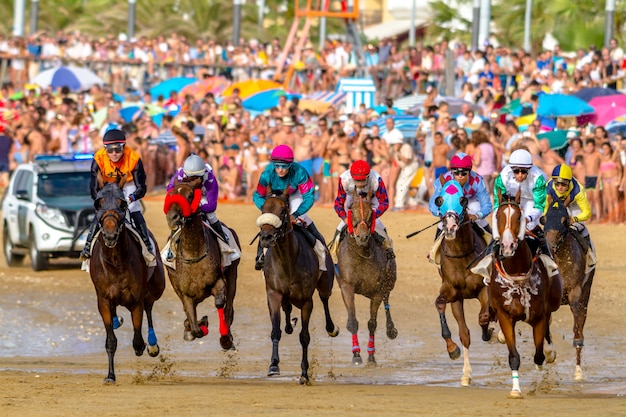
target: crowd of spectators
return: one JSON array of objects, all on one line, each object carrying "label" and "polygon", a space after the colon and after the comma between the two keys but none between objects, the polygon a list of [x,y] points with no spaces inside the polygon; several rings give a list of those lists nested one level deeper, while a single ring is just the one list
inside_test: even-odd
[{"label": "crowd of spectators", "polygon": [[[611,48],[581,50],[574,56],[565,56],[557,46],[553,51],[545,51],[533,58],[525,52],[487,46],[484,51],[470,51],[462,44],[452,47],[445,41],[427,47],[403,48],[390,38],[364,47],[364,59],[381,97],[387,97],[385,111],[362,107],[348,114],[339,106],[317,113],[301,107],[298,100],[282,97],[278,106],[254,117],[242,107],[238,94],[223,98],[208,94],[199,101],[190,96],[151,97],[145,86],[174,75],[223,74],[233,81],[254,77],[270,78],[282,49],[277,39],[267,44],[241,40],[242,47],[201,40],[193,44],[174,33],[167,37],[130,39],[123,37],[93,40],[81,34],[58,34],[54,37],[43,34],[26,39],[0,37],[0,58],[10,59],[10,80],[2,85],[4,133],[0,137],[0,171],[5,172],[40,153],[93,152],[102,146],[101,139],[107,128],[118,127],[127,133],[129,144],[141,153],[147,172],[149,189],[161,188],[189,154],[196,153],[212,164],[220,184],[220,198],[249,201],[273,147],[285,143],[293,148],[297,159],[307,168],[315,182],[317,204],[332,204],[337,187],[337,178],[355,159],[364,159],[381,174],[388,188],[393,211],[415,208],[425,203],[438,173],[456,152],[465,152],[473,157],[475,170],[485,178],[489,189],[511,151],[523,146],[530,150],[537,165],[549,176],[555,164],[567,162],[581,182],[597,176],[597,184],[587,190],[594,209],[594,221],[623,222],[621,203],[625,180],[626,140],[619,135],[608,135],[603,126],[577,126],[575,119],[557,119],[557,128],[568,131],[567,152],[556,153],[547,141],[536,138],[543,128],[538,118],[522,133],[515,120],[499,112],[504,105],[516,98],[535,111],[539,92],[570,93],[588,86],[620,87],[624,54],[614,39]],[[297,88],[306,92],[333,89],[338,79],[354,75],[359,63],[350,43],[328,40],[320,52],[306,42],[297,74]],[[97,72],[107,83],[79,93],[23,88],[30,76],[62,59],[84,63]],[[385,120],[385,133],[369,122],[394,113],[393,98],[408,93],[426,93],[418,129],[408,138],[395,128],[392,118]],[[468,101],[454,115],[439,94],[446,50],[455,55],[455,96]],[[121,105],[116,93],[145,107],[177,105],[176,115],[166,113],[159,127],[147,111],[139,111],[129,123],[120,116]],[[107,118],[96,126],[94,113],[107,107]],[[19,91],[25,92],[20,98],[9,100]]]}]

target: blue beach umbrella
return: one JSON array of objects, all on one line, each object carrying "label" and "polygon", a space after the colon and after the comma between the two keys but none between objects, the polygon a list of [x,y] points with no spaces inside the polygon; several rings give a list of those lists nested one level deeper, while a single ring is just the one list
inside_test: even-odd
[{"label": "blue beach umbrella", "polygon": [[282,89],[270,89],[272,90],[267,90],[256,93],[246,98],[242,102],[242,106],[247,110],[263,111],[279,105],[279,97],[284,96],[289,100],[294,97],[300,98],[302,96]]},{"label": "blue beach umbrella", "polygon": [[197,81],[197,78],[182,77],[174,77],[166,80],[154,86],[150,90],[150,94],[155,98],[161,95],[166,98],[169,97],[172,91],[180,92],[184,87]]},{"label": "blue beach umbrella", "polygon": [[539,103],[537,111],[537,115],[543,117],[567,117],[578,116],[586,114],[590,114],[595,112],[594,108],[580,98],[574,96],[559,94],[544,94],[539,96]]},{"label": "blue beach umbrella", "polygon": [[83,68],[70,65],[68,66],[60,66],[43,71],[29,81],[31,84],[35,84],[43,88],[51,87],[57,89],[65,86],[69,87],[71,91],[79,91],[88,89],[94,85],[103,85],[104,81],[90,70]]}]

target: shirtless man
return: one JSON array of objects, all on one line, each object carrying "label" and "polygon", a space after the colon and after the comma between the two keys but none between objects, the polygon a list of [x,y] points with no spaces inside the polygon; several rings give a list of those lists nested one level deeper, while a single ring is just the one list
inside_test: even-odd
[{"label": "shirtless man", "polygon": [[35,156],[37,155],[46,153],[46,139],[36,126],[36,123],[30,115],[24,115],[16,132],[16,138],[19,143],[25,150],[25,156],[26,162],[32,162]]},{"label": "shirtless man", "polygon": [[598,221],[601,214],[601,203],[598,186],[598,178],[601,161],[601,156],[596,147],[595,139],[587,139],[585,142],[585,152],[583,162],[585,169],[584,185],[590,205],[591,205],[593,214],[591,220]]},{"label": "shirtless man", "polygon": [[305,125],[298,123],[295,128],[295,135],[294,133],[295,140],[293,148],[294,154],[294,160],[300,164],[307,172],[312,179],[313,177],[313,162],[312,153],[313,149],[312,136],[305,132]]},{"label": "shirtless man", "polygon": [[287,145],[292,148],[294,147],[295,139],[294,134],[292,130],[295,125],[294,120],[290,117],[284,117],[282,120],[281,127],[276,133],[272,135],[272,143],[274,147],[281,145]]},{"label": "shirtless man", "polygon": [[550,148],[550,144],[548,139],[543,139],[539,141],[539,147],[541,155],[541,160],[540,167],[544,173],[552,173],[554,168],[558,165],[565,163],[564,159],[558,155],[555,151]]},{"label": "shirtless man", "polygon": [[450,150],[449,144],[445,143],[444,138],[442,132],[439,131],[435,132],[433,137],[434,141],[433,153],[434,181],[438,179],[440,175],[445,173],[448,171],[447,164],[447,155]]}]

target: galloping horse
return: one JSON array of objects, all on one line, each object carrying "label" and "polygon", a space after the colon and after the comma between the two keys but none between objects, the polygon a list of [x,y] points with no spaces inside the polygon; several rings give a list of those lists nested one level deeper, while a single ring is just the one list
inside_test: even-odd
[{"label": "galloping horse", "polygon": [[[494,216],[495,239],[502,238],[494,250],[492,274],[489,287],[491,303],[495,311],[509,351],[509,364],[512,371],[512,389],[509,397],[518,398],[522,396],[519,380],[520,357],[516,348],[515,331],[515,323],[523,320],[532,326],[535,347],[534,362],[538,370],[541,368],[545,359],[549,364],[555,360],[556,354],[552,349],[551,335],[549,328],[552,313],[559,308],[562,294],[562,285],[558,270],[549,271],[543,261],[534,256],[525,239],[525,219],[520,204],[520,190],[514,200],[499,195],[500,204]],[[549,344],[544,355],[544,339]]]},{"label": "galloping horse", "polygon": [[[109,363],[108,375],[104,383],[115,383],[114,356],[117,346],[117,339],[114,332],[114,321],[116,307],[120,305],[125,307],[131,312],[134,331],[133,346],[136,356],[141,356],[146,346],[141,333],[144,309],[148,320],[148,354],[153,357],[159,355],[159,348],[153,326],[152,309],[154,302],[160,298],[165,288],[165,280],[162,260],[157,257],[155,266],[148,266],[143,257],[141,243],[132,236],[125,223],[127,204],[122,190],[117,183],[107,183],[104,187],[100,181],[100,189],[95,202],[101,230],[93,246],[92,254],[89,264],[90,275],[96,291],[98,302],[98,308],[106,330],[106,347]],[[151,236],[157,252],[158,248],[153,236]]]},{"label": "galloping horse", "polygon": [[397,338],[397,331],[390,316],[389,295],[396,283],[396,264],[395,259],[389,259],[382,246],[372,238],[376,224],[375,211],[372,207],[371,200],[372,196],[370,191],[366,196],[359,194],[355,187],[352,207],[348,212],[348,218],[347,222],[348,236],[342,240],[338,249],[338,266],[339,272],[337,279],[341,289],[343,300],[348,312],[347,328],[352,334],[352,364],[362,364],[358,339],[358,322],[356,318],[354,296],[360,294],[370,299],[370,318],[368,322],[369,338],[367,350],[369,363],[375,364],[375,333],[377,326],[377,314],[380,305],[383,301],[386,315],[387,336],[391,339]]},{"label": "galloping horse", "polygon": [[[167,266],[170,282],[181,301],[187,318],[184,323],[184,339],[189,341],[206,336],[208,332],[206,316],[198,323],[196,306],[211,295],[214,297],[219,319],[220,345],[225,350],[234,348],[231,330],[234,314],[233,306],[236,290],[238,267],[240,259],[236,259],[222,270],[222,262],[220,248],[214,233],[209,231],[203,222],[199,205],[201,194],[202,177],[191,181],[175,182],[174,187],[166,197],[164,209],[169,228],[174,231],[180,228],[180,234],[171,248],[176,254],[175,269]],[[238,245],[239,241],[235,231],[230,229]]]},{"label": "galloping horse", "polygon": [[595,272],[595,268],[586,268],[586,262],[582,262],[586,257],[586,251],[570,229],[570,216],[565,204],[558,200],[549,205],[545,218],[545,231],[546,239],[561,273],[563,281],[563,295],[561,305],[569,304],[574,320],[573,330],[574,334],[573,345],[576,349],[576,357],[575,380],[579,381],[583,379],[583,372],[581,366],[581,355],[584,342],[583,330],[587,316],[587,309],[592,285]]},{"label": "galloping horse", "polygon": [[334,270],[330,254],[326,251],[326,271],[320,271],[318,257],[301,232],[295,232],[290,219],[288,189],[281,193],[275,193],[268,187],[266,200],[262,208],[262,213],[255,223],[260,229],[259,236],[261,245],[267,249],[263,271],[266,283],[266,291],[272,328],[271,334],[272,346],[272,353],[268,376],[280,375],[278,347],[281,336],[280,324],[282,308],[286,316],[285,333],[290,334],[294,331],[291,319],[292,305],[301,310],[302,327],[300,337],[302,352],[300,384],[309,384],[308,367],[308,346],[310,342],[309,323],[313,307],[313,296],[316,287],[325,310],[326,330],[331,337],[338,336],[339,330],[332,321],[329,310],[328,301],[332,293]]},{"label": "galloping horse", "polygon": [[464,363],[461,383],[464,387],[471,383],[471,368],[469,360],[470,334],[464,315],[464,300],[477,298],[481,304],[478,320],[482,330],[482,339],[486,341],[490,340],[492,332],[489,328],[490,315],[488,291],[481,276],[471,272],[468,267],[486,248],[486,240],[474,229],[468,216],[467,207],[468,201],[463,192],[462,186],[454,179],[445,183],[442,187],[440,195],[436,197],[435,203],[440,209],[443,237],[440,248],[440,272],[442,283],[435,305],[439,313],[442,335],[446,343],[448,354],[451,359],[457,359],[460,355],[460,350],[456,343],[452,341],[445,314],[446,304],[451,304],[452,312],[457,322],[459,329],[459,335],[463,348]]}]

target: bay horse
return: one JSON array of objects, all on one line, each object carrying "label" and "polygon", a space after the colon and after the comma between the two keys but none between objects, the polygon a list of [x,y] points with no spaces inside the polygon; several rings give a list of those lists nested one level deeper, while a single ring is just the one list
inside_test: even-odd
[{"label": "bay horse", "polygon": [[352,335],[352,363],[357,365],[362,363],[358,338],[358,323],[355,310],[355,294],[361,294],[370,300],[370,318],[368,322],[369,338],[367,350],[368,354],[368,363],[375,365],[375,333],[377,326],[377,315],[380,304],[384,303],[386,318],[387,336],[391,339],[395,339],[398,333],[391,318],[389,300],[390,291],[394,288],[396,280],[396,259],[389,259],[384,249],[372,236],[375,231],[376,222],[375,209],[371,206],[372,194],[370,190],[366,195],[358,193],[355,187],[353,195],[353,203],[351,208],[348,212],[347,227],[347,236],[341,240],[338,250],[338,270],[337,281],[341,289],[342,297],[348,313],[347,328]]},{"label": "bay horse", "polygon": [[[117,306],[124,306],[131,312],[134,331],[133,346],[136,355],[141,356],[146,348],[142,333],[143,312],[145,311],[148,322],[148,354],[154,358],[160,353],[153,325],[152,310],[154,302],[162,296],[165,288],[165,279],[162,261],[157,257],[155,266],[148,266],[143,257],[141,243],[132,236],[125,223],[127,204],[121,186],[116,183],[108,183],[103,186],[100,178],[100,190],[95,201],[97,211],[96,216],[102,228],[93,246],[92,255],[89,262],[89,272],[97,294],[98,308],[106,330],[106,340],[105,347],[107,352],[109,365],[108,374],[104,380],[105,384],[114,384],[116,380],[114,368],[114,357],[117,347],[117,339],[113,329],[120,326],[114,322]],[[157,242],[151,234],[157,254],[158,250]]]},{"label": "bay horse", "polygon": [[[514,200],[498,194],[500,204],[494,215],[494,239],[499,242],[494,250],[493,267],[489,286],[491,305],[495,310],[509,353],[509,365],[512,371],[512,389],[509,396],[513,398],[522,398],[519,378],[520,356],[516,347],[515,326],[518,321],[524,321],[532,326],[535,349],[534,360],[537,369],[541,369],[545,359],[549,364],[556,359],[556,354],[552,348],[550,328],[551,314],[559,308],[562,294],[561,278],[557,270],[550,272],[542,260],[534,255],[524,238],[526,230],[525,217],[520,205],[521,187]],[[544,340],[548,344],[544,354]]]},{"label": "bay horse", "polygon": [[583,329],[586,321],[589,298],[595,272],[595,268],[586,269],[586,262],[581,261],[586,259],[586,250],[573,233],[578,233],[571,230],[570,215],[565,204],[558,199],[550,202],[545,216],[542,220],[547,243],[554,256],[555,261],[559,268],[563,282],[563,296],[561,300],[561,305],[569,305],[574,319],[573,332],[573,345],[576,350],[576,357],[575,380],[579,381],[583,379],[583,373],[581,365],[581,355],[584,342]]},{"label": "bay horse", "polygon": [[483,281],[483,277],[470,271],[468,268],[473,261],[482,254],[487,245],[483,235],[478,233],[472,225],[467,210],[468,200],[464,195],[462,186],[456,180],[450,180],[442,185],[441,194],[435,198],[435,203],[439,208],[443,236],[440,247],[440,266],[439,271],[442,281],[438,296],[435,301],[435,306],[439,314],[442,336],[445,341],[449,357],[454,360],[460,358],[460,350],[458,346],[452,339],[445,315],[446,305],[450,304],[459,329],[459,335],[463,348],[464,365],[461,386],[469,386],[471,381],[471,367],[469,359],[469,348],[471,343],[470,332],[465,318],[464,307],[464,299],[478,299],[481,307],[479,312],[478,321],[482,329],[482,340],[490,341],[492,330],[488,327],[494,313],[490,312],[488,290]]},{"label": "bay horse", "polygon": [[290,219],[290,214],[288,188],[282,192],[274,192],[268,187],[266,199],[262,207],[262,212],[255,224],[260,228],[259,237],[261,246],[267,249],[263,271],[265,279],[268,305],[272,327],[271,333],[272,353],[268,376],[280,375],[278,346],[281,338],[281,307],[285,313],[286,319],[285,332],[290,335],[293,331],[291,315],[293,305],[301,310],[301,331],[299,336],[302,352],[300,384],[310,384],[308,373],[308,346],[310,342],[309,323],[313,307],[313,295],[316,288],[324,308],[326,324],[325,328],[330,337],[336,337],[340,332],[333,322],[330,314],[328,302],[332,292],[334,277],[334,269],[330,253],[326,249],[326,271],[320,271],[318,257],[303,234],[308,232],[295,231]]},{"label": "bay horse", "polygon": [[[222,270],[222,257],[217,238],[204,224],[199,206],[201,194],[202,177],[191,180],[175,181],[173,189],[167,194],[164,206],[168,227],[173,231],[180,229],[180,234],[172,245],[172,250],[175,254],[175,269],[166,265],[171,284],[182,303],[186,318],[184,325],[184,340],[191,341],[197,338],[202,338],[208,334],[208,318],[197,321],[197,305],[208,297],[213,295],[218,315],[221,347],[225,350],[234,349],[231,327],[234,319],[234,303],[240,259],[236,259]],[[234,230],[230,229],[237,244],[240,248],[238,237]]]}]

